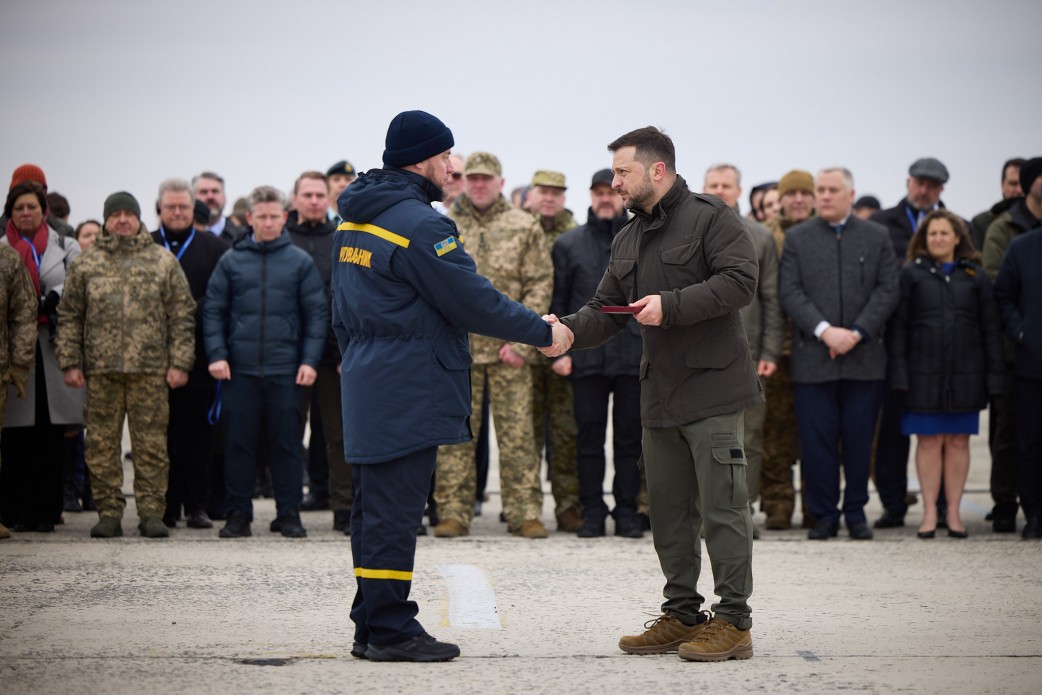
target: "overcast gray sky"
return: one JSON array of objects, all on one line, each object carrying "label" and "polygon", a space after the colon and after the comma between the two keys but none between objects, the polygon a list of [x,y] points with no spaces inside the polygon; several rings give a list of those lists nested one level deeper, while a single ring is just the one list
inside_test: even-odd
[{"label": "overcast gray sky", "polygon": [[698,191],[707,165],[726,160],[741,167],[744,187],[778,178],[788,169],[846,165],[854,172],[858,194],[874,193],[889,207],[902,198],[908,165],[921,155],[941,158],[952,174],[943,198],[954,211],[968,217],[998,200],[1000,165],[1008,157],[1042,155],[1039,53],[1042,4],[1036,0],[915,0],[749,2],[530,0],[519,2],[396,2],[228,0],[145,1],[115,0],[4,0],[0,7],[0,63],[3,67],[0,125],[0,178],[27,161],[44,167],[51,189],[70,197],[73,223],[101,215],[103,199],[121,188],[138,196],[150,228],[158,183],[212,169],[226,177],[229,201],[264,183],[288,190],[299,173],[347,158],[360,170],[379,166],[387,124],[399,110],[422,109],[438,115],[454,132],[458,151],[490,150],[502,159],[507,188],[526,183],[537,168],[561,169],[569,180],[569,206],[584,220],[590,175],[611,163],[605,145],[623,132],[649,124],[663,127],[676,141],[679,170]]}]

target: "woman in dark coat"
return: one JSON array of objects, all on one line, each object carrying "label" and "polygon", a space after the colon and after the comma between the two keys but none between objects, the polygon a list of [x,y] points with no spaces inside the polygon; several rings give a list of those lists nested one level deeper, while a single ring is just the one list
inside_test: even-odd
[{"label": "woman in dark coat", "polygon": [[900,297],[892,339],[890,362],[895,389],[907,392],[901,426],[906,435],[917,434],[916,465],[923,495],[924,515],[918,534],[920,538],[934,538],[937,522],[936,503],[943,477],[947,505],[948,536],[963,539],[967,534],[958,512],[969,467],[969,435],[979,433],[979,411],[986,407],[990,396],[1002,392],[1003,362],[998,316],[990,282],[978,263],[981,256],[970,240],[962,219],[944,210],[934,210],[924,218],[909,246],[909,262],[900,273]]}]

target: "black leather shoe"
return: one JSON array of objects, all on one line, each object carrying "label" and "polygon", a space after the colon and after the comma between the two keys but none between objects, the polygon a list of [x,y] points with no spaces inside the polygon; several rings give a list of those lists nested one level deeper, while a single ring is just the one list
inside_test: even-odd
[{"label": "black leather shoe", "polygon": [[245,515],[239,514],[231,514],[225,525],[219,532],[219,538],[239,538],[252,536],[252,532],[250,526],[250,522]]},{"label": "black leather shoe", "polygon": [[330,510],[328,497],[318,497],[314,496],[309,493],[303,497],[300,507],[302,511]]},{"label": "black leather shoe", "polygon": [[815,525],[808,533],[807,538],[810,540],[826,540],[830,537],[837,537],[839,525],[835,522],[823,521],[818,521]]},{"label": "black leather shoe", "polygon": [[423,634],[393,645],[381,646],[369,644],[366,653],[366,658],[373,661],[439,662],[454,659],[460,655],[460,651],[457,645],[438,641],[430,635]]},{"label": "black leather shoe", "polygon": [[1024,540],[1037,540],[1042,539],[1042,516],[1033,516],[1028,517],[1027,522],[1022,531],[1021,535]]},{"label": "black leather shoe", "polygon": [[1003,516],[993,515],[992,524],[993,532],[998,533],[1016,533],[1016,517],[1005,515]]},{"label": "black leather shoe", "polygon": [[950,529],[947,531],[947,535],[949,538],[960,539],[968,539],[968,532],[965,530],[959,531]]},{"label": "black leather shoe", "polygon": [[358,641],[354,641],[352,648],[350,652],[351,656],[356,658],[363,659],[367,658],[366,654],[367,650],[367,644]]},{"label": "black leather shoe", "polygon": [[615,521],[615,536],[638,539],[643,538],[644,534],[637,519],[631,518],[623,517]]},{"label": "black leather shoe", "polygon": [[916,536],[920,539],[931,539],[935,538],[936,534],[936,528],[928,531],[918,531]]},{"label": "black leather shoe", "polygon": [[904,515],[902,514],[898,515],[887,510],[874,522],[873,527],[878,529],[897,528],[904,527]]},{"label": "black leather shoe", "polygon": [[873,533],[872,531],[865,522],[854,522],[852,523],[848,523],[848,529],[849,535],[852,540],[869,540],[873,539]]},{"label": "black leather shoe", "polygon": [[205,511],[198,511],[189,515],[185,525],[189,528],[200,529],[208,529],[213,528],[213,523]]},{"label": "black leather shoe", "polygon": [[279,531],[283,537],[292,538],[303,538],[307,537],[307,532],[301,522],[299,514],[287,514],[278,518],[273,524],[278,523]]},{"label": "black leather shoe", "polygon": [[[606,535],[605,521],[602,519],[584,518],[582,525],[577,532],[577,537],[582,538],[593,538],[602,537]],[[618,533],[618,524],[616,527],[616,533]]]},{"label": "black leather shoe", "polygon": [[334,531],[345,533],[349,535],[350,531],[350,524],[351,510],[336,510],[332,513],[334,517],[333,526]]}]

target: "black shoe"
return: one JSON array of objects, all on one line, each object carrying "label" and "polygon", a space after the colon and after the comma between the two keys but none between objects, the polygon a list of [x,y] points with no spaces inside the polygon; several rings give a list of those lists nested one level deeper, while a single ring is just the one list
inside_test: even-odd
[{"label": "black shoe", "polygon": [[369,644],[366,651],[366,658],[373,661],[441,662],[453,659],[460,655],[460,651],[457,645],[437,641],[433,636],[422,634],[394,645],[380,646]]},{"label": "black shoe", "polygon": [[960,539],[968,539],[968,533],[966,530],[960,531],[953,530],[949,528],[947,535],[949,538]]},{"label": "black shoe", "polygon": [[918,531],[916,536],[920,539],[931,539],[935,538],[936,534],[936,528],[928,531]]},{"label": "black shoe", "polygon": [[213,528],[213,523],[212,521],[205,511],[198,511],[189,515],[185,525],[189,528],[200,529],[208,529]]},{"label": "black shoe", "polygon": [[79,500],[74,492],[65,492],[63,499],[63,512],[81,512],[82,508]]},{"label": "black shoe", "polygon": [[164,514],[162,518],[163,524],[168,528],[176,528],[177,524],[177,517],[173,515],[169,514]]},{"label": "black shoe", "polygon": [[641,529],[646,532],[651,530],[651,524],[649,515],[642,513],[638,513],[637,516],[638,522]]},{"label": "black shoe", "polygon": [[873,527],[878,529],[897,528],[904,527],[904,514],[897,514],[887,510],[881,515],[881,517],[874,522]]},{"label": "black shoe", "polygon": [[367,644],[358,641],[354,641],[352,648],[350,652],[351,656],[361,659],[366,659]]},{"label": "black shoe", "polygon": [[638,520],[633,517],[622,517],[615,520],[615,536],[637,539],[643,538],[644,532],[641,528]]},{"label": "black shoe", "polygon": [[1027,522],[1022,531],[1022,539],[1027,540],[1037,540],[1042,539],[1042,516],[1029,516]]},{"label": "black shoe", "polygon": [[244,514],[231,514],[225,525],[219,532],[219,538],[239,538],[252,536],[252,532],[250,526],[250,522]]},{"label": "black shoe", "polygon": [[328,497],[320,497],[314,496],[309,493],[304,496],[300,506],[301,511],[309,511],[328,510],[330,509]]},{"label": "black shoe", "polygon": [[417,536],[427,536],[428,534],[427,528],[421,523],[418,527],[417,532]]},{"label": "black shoe", "polygon": [[993,532],[998,533],[1016,533],[1016,515],[1002,514],[1001,515],[997,512],[993,512],[992,517],[992,524]]},{"label": "black shoe", "polygon": [[303,526],[300,519],[299,514],[286,514],[272,522],[272,526],[278,525],[278,531],[283,537],[292,538],[303,538],[307,537],[307,531]]},{"label": "black shoe", "polygon": [[333,525],[333,530],[350,535],[350,524],[351,510],[335,510],[333,513],[334,518]]},{"label": "black shoe", "polygon": [[830,537],[836,537],[838,534],[838,528],[839,526],[837,522],[822,521],[818,521],[812,529],[808,533],[807,538],[811,540],[826,540]]},{"label": "black shoe", "polygon": [[847,523],[849,536],[853,540],[869,540],[873,539],[873,532],[868,526],[866,522],[860,522]]},{"label": "black shoe", "polygon": [[[577,537],[582,538],[593,538],[605,536],[606,532],[605,521],[602,519],[584,518],[581,526],[577,533]],[[618,533],[618,524],[616,527],[616,533]]]}]

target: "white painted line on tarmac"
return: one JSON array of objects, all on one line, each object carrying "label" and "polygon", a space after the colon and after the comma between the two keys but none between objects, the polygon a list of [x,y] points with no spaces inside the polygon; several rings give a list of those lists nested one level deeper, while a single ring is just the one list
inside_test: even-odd
[{"label": "white painted line on tarmac", "polygon": [[449,625],[453,627],[480,629],[502,629],[498,613],[495,593],[482,570],[472,564],[450,564],[438,566],[447,586],[449,597],[448,617]]}]

